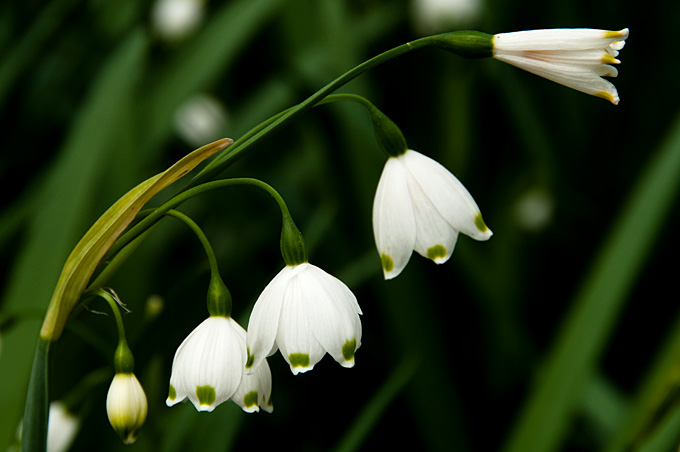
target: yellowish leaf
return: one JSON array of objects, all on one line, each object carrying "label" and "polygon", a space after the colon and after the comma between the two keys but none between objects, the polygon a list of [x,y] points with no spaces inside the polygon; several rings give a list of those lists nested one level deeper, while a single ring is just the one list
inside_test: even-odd
[{"label": "yellowish leaf", "polygon": [[74,248],[64,266],[49,305],[41,332],[41,338],[53,341],[59,337],[70,313],[78,302],[97,266],[114,242],[132,221],[144,205],[157,193],[173,183],[196,167],[202,161],[231,144],[233,140],[226,138],[197,149],[180,160],[165,171],[150,178],[128,192],[109,208],[93,225]]}]

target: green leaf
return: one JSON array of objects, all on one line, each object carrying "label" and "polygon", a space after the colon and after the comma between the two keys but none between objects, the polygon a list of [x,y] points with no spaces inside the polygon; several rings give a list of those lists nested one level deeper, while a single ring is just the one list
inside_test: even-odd
[{"label": "green leaf", "polygon": [[680,117],[678,117],[670,139],[652,156],[639,181],[633,188],[629,199],[608,236],[587,278],[579,291],[533,388],[504,450],[513,452],[538,451],[546,452],[557,450],[596,370],[596,365],[611,334],[617,318],[653,246],[662,236],[659,232],[678,194],[680,186]]},{"label": "green leaf", "polygon": [[73,250],[65,264],[49,305],[41,333],[41,338],[53,341],[58,338],[66,322],[68,316],[80,298],[97,266],[112,244],[131,222],[142,207],[159,191],[175,182],[204,160],[233,142],[231,139],[225,138],[197,149],[163,172],[146,180],[124,195],[103,214],[83,237]]},{"label": "green leaf", "polygon": [[48,406],[49,402],[48,397],[48,359],[50,342],[43,340],[38,342],[35,354],[32,371],[30,379],[22,432],[22,452],[35,452],[46,450],[48,415],[49,415]]}]

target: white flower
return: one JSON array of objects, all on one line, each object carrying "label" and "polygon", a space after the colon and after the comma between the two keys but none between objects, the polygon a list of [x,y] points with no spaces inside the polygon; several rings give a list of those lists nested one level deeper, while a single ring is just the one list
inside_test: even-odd
[{"label": "white flower", "polygon": [[258,299],[251,313],[247,337],[248,358],[247,369],[256,369],[263,359],[280,349],[294,374],[309,371],[327,352],[344,367],[352,367],[354,363],[354,354],[361,344],[362,331],[359,316],[362,312],[354,295],[344,283],[317,267],[308,263],[292,266],[286,266],[267,286]]},{"label": "white flower", "polygon": [[601,77],[616,77],[618,73],[617,69],[611,65],[620,63],[617,57],[629,34],[629,30],[611,31],[592,29],[548,29],[496,34],[493,38],[493,57],[497,59],[576,90],[606,99],[617,105],[619,101],[618,93],[614,85]]},{"label": "white flower", "polygon": [[137,432],[141,427],[146,419],[147,411],[147,399],[143,389],[136,376],[132,373],[116,373],[108,391],[106,406],[107,408],[107,414],[111,425],[121,438],[125,444],[132,444],[136,440]]},{"label": "white flower", "polygon": [[477,240],[487,240],[493,234],[484,223],[478,207],[470,194],[454,175],[439,163],[413,150],[407,150],[403,155],[388,158],[379,181],[373,207],[373,226],[376,245],[381,258],[385,279],[391,279],[400,274],[408,262],[413,250],[439,264],[447,261],[452,254],[459,231]]},{"label": "white flower", "polygon": [[412,0],[412,15],[415,27],[419,33],[426,35],[444,32],[459,28],[464,25],[468,25],[478,19],[482,10],[483,4],[483,0]]},{"label": "white flower", "polygon": [[153,6],[152,15],[152,24],[158,34],[163,38],[170,41],[183,39],[189,35],[198,28],[203,19],[205,7],[204,2],[200,0],[157,0]]},{"label": "white flower", "polygon": [[49,415],[47,437],[47,452],[64,452],[69,449],[75,438],[80,426],[80,419],[76,416],[68,411],[65,403],[60,401],[52,401],[49,407]]},{"label": "white flower", "polygon": [[199,411],[211,411],[218,405],[227,400],[232,399],[246,411],[250,412],[259,411],[259,405],[269,412],[272,408],[270,400],[271,388],[271,375],[267,362],[263,363],[254,375],[243,377],[243,371],[246,361],[246,331],[235,321],[231,317],[211,316],[194,329],[176,351],[173,363],[167,405],[171,406],[188,398]]}]

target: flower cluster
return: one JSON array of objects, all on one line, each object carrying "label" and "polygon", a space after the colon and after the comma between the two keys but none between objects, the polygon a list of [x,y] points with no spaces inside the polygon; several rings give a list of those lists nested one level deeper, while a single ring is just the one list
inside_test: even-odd
[{"label": "flower cluster", "polygon": [[[188,399],[198,411],[212,411],[223,402],[231,400],[247,412],[272,411],[272,376],[267,358],[279,351],[295,375],[310,371],[328,353],[343,367],[352,368],[362,338],[361,309],[355,295],[342,281],[309,262],[302,235],[295,225],[286,205],[276,191],[262,181],[244,178],[219,181],[204,185],[212,188],[237,183],[255,185],[267,191],[278,202],[282,215],[281,253],[286,265],[263,290],[252,309],[247,331],[231,317],[231,297],[219,274],[216,259],[207,239],[197,225],[184,214],[170,209],[164,214],[181,220],[195,232],[204,247],[210,263],[211,277],[207,304],[209,316],[184,339],[174,355],[166,403],[169,407]],[[333,94],[324,99],[357,101],[366,107],[372,119],[377,140],[387,159],[378,183],[373,204],[373,233],[385,280],[395,278],[404,270],[414,251],[438,264],[446,263],[452,255],[460,233],[479,241],[486,241],[492,236],[474,199],[462,183],[446,168],[434,160],[409,148],[399,128],[367,100],[353,95]],[[492,35],[479,32],[452,32],[433,37],[435,45],[469,56],[490,56],[574,89],[618,103],[618,93],[614,85],[601,77],[617,77],[617,57],[628,36],[628,29],[613,31],[582,29],[558,29],[525,31]],[[114,357],[115,375],[109,389],[106,404],[109,422],[127,445],[133,442],[147,415],[147,399],[141,384],[133,372],[134,360],[126,341],[119,307],[123,306],[113,291],[100,289],[92,292],[109,301],[118,325],[119,344]]]}]

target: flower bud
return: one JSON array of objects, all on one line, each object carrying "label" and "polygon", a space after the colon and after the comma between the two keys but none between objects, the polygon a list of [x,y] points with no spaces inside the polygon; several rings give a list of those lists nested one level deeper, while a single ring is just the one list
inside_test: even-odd
[{"label": "flower bud", "polygon": [[147,413],[147,399],[144,391],[136,376],[132,373],[116,373],[109,389],[107,397],[107,414],[111,425],[116,432],[121,438],[124,443],[128,445],[134,443],[136,439],[137,433],[145,421]]}]

